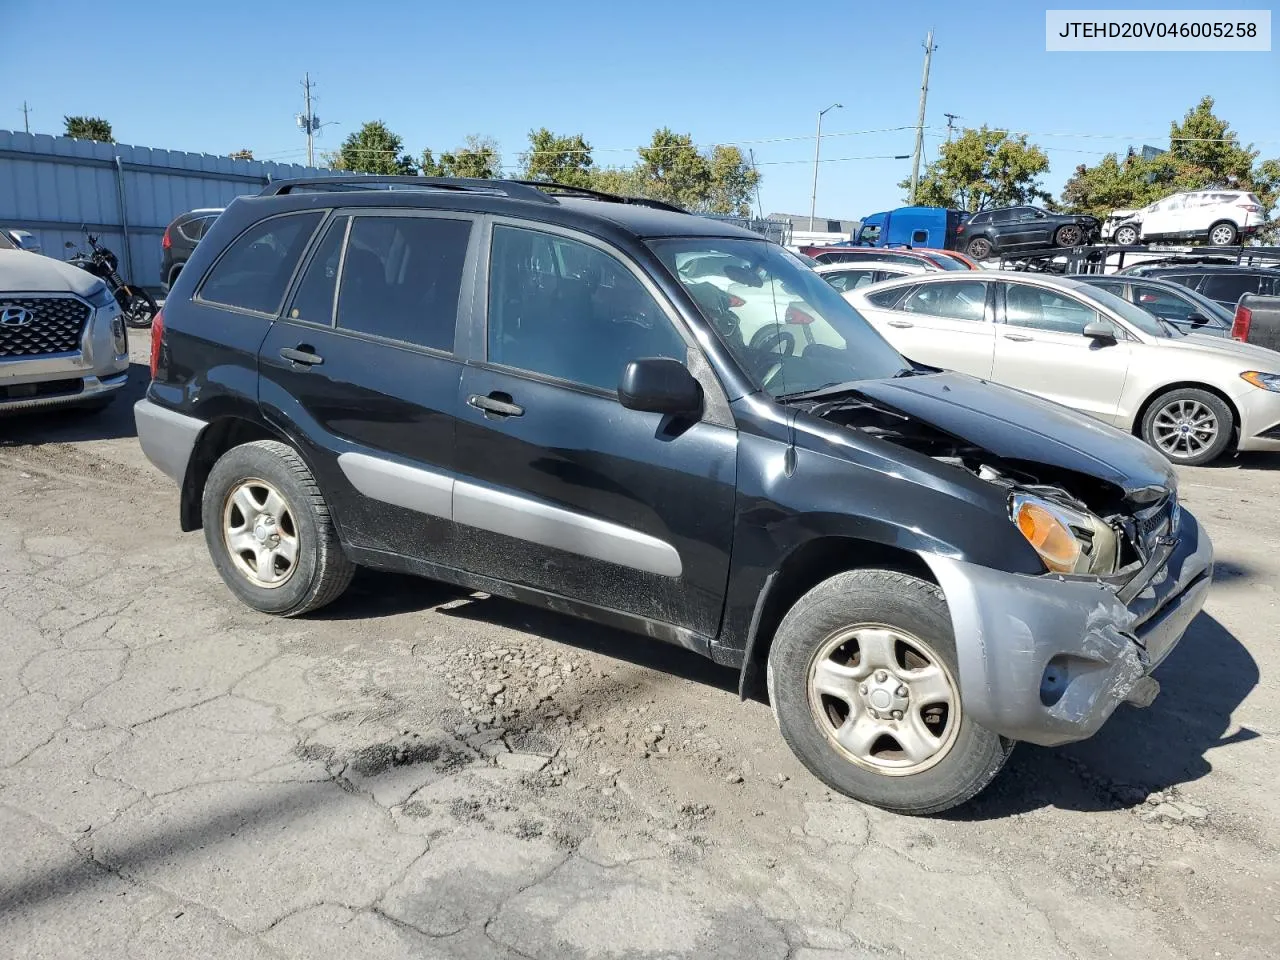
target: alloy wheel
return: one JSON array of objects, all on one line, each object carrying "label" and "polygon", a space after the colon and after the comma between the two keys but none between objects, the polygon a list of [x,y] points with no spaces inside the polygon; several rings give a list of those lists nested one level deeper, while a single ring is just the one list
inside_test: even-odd
[{"label": "alloy wheel", "polygon": [[1152,430],[1156,444],[1170,459],[1181,460],[1193,458],[1208,449],[1217,439],[1220,428],[1217,416],[1211,408],[1195,399],[1179,399],[1169,403],[1159,410],[1153,421]]},{"label": "alloy wheel", "polygon": [[232,488],[224,503],[222,528],[224,544],[237,570],[250,582],[256,586],[268,589],[280,587],[290,579],[297,566],[300,545],[297,525],[289,505],[273,485],[261,479],[251,478],[242,481]]},{"label": "alloy wheel", "polygon": [[1061,227],[1058,233],[1059,245],[1065,247],[1073,247],[1081,244],[1083,240],[1083,232],[1080,227],[1072,225]]},{"label": "alloy wheel", "polygon": [[811,662],[808,677],[808,699],[815,722],[839,752],[854,763],[881,775],[900,776],[922,772],[942,760],[954,743],[960,725],[961,707],[957,684],[945,662],[926,642],[907,632],[882,624],[858,624],[839,631],[826,639]]},{"label": "alloy wheel", "polygon": [[1235,238],[1235,231],[1229,226],[1225,224],[1220,224],[1211,231],[1210,236],[1210,241],[1213,245],[1222,246],[1230,245]]}]

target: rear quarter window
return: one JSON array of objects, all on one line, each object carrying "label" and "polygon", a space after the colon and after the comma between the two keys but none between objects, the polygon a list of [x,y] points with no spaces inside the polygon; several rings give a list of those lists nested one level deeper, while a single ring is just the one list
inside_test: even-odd
[{"label": "rear quarter window", "polygon": [[197,297],[204,302],[252,312],[274,315],[279,311],[286,291],[305,249],[324,215],[320,210],[270,217],[254,224],[241,233],[218,258],[202,283]]},{"label": "rear quarter window", "polygon": [[893,309],[909,291],[914,291],[918,287],[908,286],[880,290],[864,294],[867,301],[877,307],[885,309]]}]

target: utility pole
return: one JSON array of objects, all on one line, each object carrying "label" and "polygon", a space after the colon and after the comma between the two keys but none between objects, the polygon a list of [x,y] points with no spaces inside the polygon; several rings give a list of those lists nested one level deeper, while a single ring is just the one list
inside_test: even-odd
[{"label": "utility pole", "polygon": [[814,163],[813,182],[811,198],[811,208],[809,220],[809,227],[810,233],[814,230],[819,164],[822,118],[825,113],[833,109],[843,108],[841,103],[834,103],[818,113]]},{"label": "utility pole", "polygon": [[947,142],[950,143],[952,139],[952,133],[955,119],[956,120],[961,118],[959,116],[951,113],[944,113],[944,116],[947,120]]},{"label": "utility pole", "polygon": [[21,110],[24,115],[24,131],[28,134],[30,133],[29,122],[29,117],[30,109],[28,103],[24,100]]},{"label": "utility pole", "polygon": [[321,126],[318,119],[312,111],[312,104],[311,85],[308,72],[304,76],[304,80],[302,84],[304,88],[304,113],[296,115],[297,126],[307,134],[307,167],[314,167],[314,136]]},{"label": "utility pole", "polygon": [[923,150],[923,141],[928,85],[932,51],[936,48],[933,43],[934,31],[930,29],[925,44],[925,53],[922,84],[920,97],[916,137],[910,184],[910,204],[915,205],[919,178],[920,162]]},{"label": "utility pole", "polygon": [[757,176],[755,187],[757,209],[758,217],[762,220],[764,219],[762,206],[760,198],[759,178],[758,171],[754,158],[754,152],[753,148],[749,148],[749,156],[752,169]]}]

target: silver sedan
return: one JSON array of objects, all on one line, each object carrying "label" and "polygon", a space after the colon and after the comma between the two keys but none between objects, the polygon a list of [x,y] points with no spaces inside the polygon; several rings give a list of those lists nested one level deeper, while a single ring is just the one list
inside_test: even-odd
[{"label": "silver sedan", "polygon": [[881,282],[843,295],[904,355],[919,363],[960,371],[1049,399],[1141,436],[1176,464],[1205,464],[1234,447],[1242,451],[1280,450],[1280,353],[1236,341],[1183,333],[1144,310],[1104,290],[1071,279],[1011,272],[988,271],[924,275]]}]

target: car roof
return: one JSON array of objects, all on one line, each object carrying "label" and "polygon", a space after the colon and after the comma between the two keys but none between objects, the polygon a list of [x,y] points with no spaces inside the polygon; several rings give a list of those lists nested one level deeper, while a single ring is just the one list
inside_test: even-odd
[{"label": "car roof", "polygon": [[875,287],[888,287],[892,285],[907,285],[923,283],[934,283],[950,281],[968,281],[1005,280],[1042,286],[1057,287],[1088,292],[1089,285],[1067,276],[1004,270],[984,270],[975,271],[946,271],[925,273],[909,277],[895,278],[881,282]]},{"label": "car roof", "polygon": [[[1269,275],[1278,272],[1276,266],[1199,263],[1171,264],[1146,268],[1148,272],[1144,274],[1125,274],[1129,276],[1137,275],[1158,276],[1162,274],[1177,274],[1202,272],[1213,273],[1237,273],[1254,274],[1258,273]],[[1139,263],[1135,268],[1143,266]]]}]

